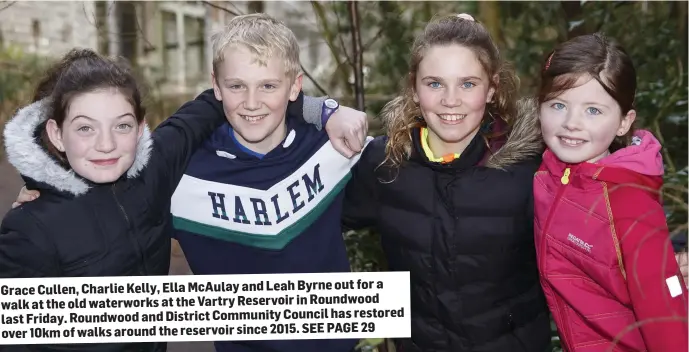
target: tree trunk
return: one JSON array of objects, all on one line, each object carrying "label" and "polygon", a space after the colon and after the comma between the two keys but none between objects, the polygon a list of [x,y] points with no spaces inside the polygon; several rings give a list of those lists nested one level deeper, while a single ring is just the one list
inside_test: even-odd
[{"label": "tree trunk", "polygon": [[352,47],[352,62],[354,77],[354,92],[356,100],[356,106],[358,110],[365,111],[363,65],[363,52],[361,43],[360,26],[360,18],[358,10],[358,1],[349,1],[348,4],[349,14],[351,27]]},{"label": "tree trunk", "polygon": [[263,13],[265,8],[264,3],[264,1],[249,1],[248,4],[248,12],[251,13]]},{"label": "tree trunk", "polygon": [[565,40],[568,40],[581,35],[587,34],[587,30],[583,12],[581,2],[577,1],[562,1],[560,2],[565,14],[565,29],[567,34]]},{"label": "tree trunk", "polygon": [[499,3],[495,1],[480,1],[478,4],[479,8],[478,9],[480,17],[480,21],[485,25],[492,37],[496,42],[499,46],[498,40],[499,42],[501,37],[500,28],[500,14]]}]

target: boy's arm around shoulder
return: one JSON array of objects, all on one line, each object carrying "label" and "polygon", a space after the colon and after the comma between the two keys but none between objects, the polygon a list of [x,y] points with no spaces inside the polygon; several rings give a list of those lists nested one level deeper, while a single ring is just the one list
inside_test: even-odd
[{"label": "boy's arm around shoulder", "polygon": [[358,162],[352,169],[352,177],[348,183],[345,192],[345,196],[343,208],[342,223],[345,228],[353,230],[357,230],[367,227],[375,226],[379,209],[378,173],[375,171],[384,159],[386,137],[377,137],[366,146]]},{"label": "boy's arm around shoulder", "polygon": [[649,352],[661,351],[665,352],[686,351],[688,342],[687,307],[687,290],[675,258],[663,209],[659,202],[648,192],[632,186],[621,186],[616,192],[624,192],[624,197],[619,197],[614,204],[612,198],[615,191],[611,191],[611,204],[615,228],[619,239],[626,276],[627,287],[639,328]]},{"label": "boy's arm around shoulder", "polygon": [[54,254],[48,238],[48,234],[36,216],[28,210],[26,206],[20,206],[7,214],[0,225],[0,278],[60,277],[59,263]]},{"label": "boy's arm around shoulder", "polygon": [[147,175],[152,178],[154,182],[170,181],[164,185],[170,190],[170,196],[176,187],[195,151],[216,129],[226,121],[222,105],[215,97],[212,89],[208,89],[194,99],[181,106],[174,114],[164,121],[153,131],[151,140],[153,144],[148,167]]}]

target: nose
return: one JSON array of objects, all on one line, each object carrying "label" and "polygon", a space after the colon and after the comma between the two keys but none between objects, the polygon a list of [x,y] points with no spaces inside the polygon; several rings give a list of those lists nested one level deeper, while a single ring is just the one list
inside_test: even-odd
[{"label": "nose", "polygon": [[244,103],[244,104],[245,109],[252,111],[254,110],[258,110],[260,107],[260,103],[258,98],[258,94],[259,93],[254,90],[250,89],[247,93],[246,99]]},{"label": "nose", "polygon": [[113,137],[111,132],[106,131],[99,133],[96,142],[95,148],[98,152],[105,153],[109,153],[116,149],[116,143]]},{"label": "nose", "polygon": [[441,104],[447,107],[456,107],[462,105],[461,101],[460,90],[456,87],[450,86],[445,89],[441,100]]},{"label": "nose", "polygon": [[563,122],[562,126],[566,129],[572,131],[579,130],[581,127],[581,119],[580,114],[575,113],[570,111],[568,111]]}]

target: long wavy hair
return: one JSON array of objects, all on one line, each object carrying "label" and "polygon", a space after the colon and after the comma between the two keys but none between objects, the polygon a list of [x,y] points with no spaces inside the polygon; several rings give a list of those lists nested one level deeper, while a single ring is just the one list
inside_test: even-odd
[{"label": "long wavy hair", "polygon": [[[490,123],[493,118],[502,120],[508,127],[499,133],[493,133],[484,129],[479,131],[487,144],[493,139],[509,132],[517,112],[516,97],[519,81],[511,66],[501,58],[499,51],[488,31],[481,23],[452,15],[435,19],[428,23],[423,32],[416,38],[412,48],[408,74],[403,81],[403,85],[400,95],[385,105],[381,112],[388,136],[383,164],[397,168],[410,157],[412,148],[412,129],[426,125],[422,118],[419,106],[413,101],[413,97],[419,65],[428,49],[434,46],[458,45],[471,49],[477,57],[495,89],[493,101],[487,105],[482,124]],[[497,83],[491,79],[497,75]]]}]

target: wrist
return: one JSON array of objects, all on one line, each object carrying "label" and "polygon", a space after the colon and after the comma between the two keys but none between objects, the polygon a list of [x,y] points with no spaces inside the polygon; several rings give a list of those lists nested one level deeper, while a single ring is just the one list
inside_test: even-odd
[{"label": "wrist", "polygon": [[331,98],[327,98],[322,104],[321,119],[321,123],[323,127],[325,127],[331,116],[338,110],[340,106],[338,102]]}]

